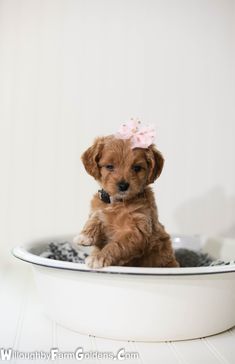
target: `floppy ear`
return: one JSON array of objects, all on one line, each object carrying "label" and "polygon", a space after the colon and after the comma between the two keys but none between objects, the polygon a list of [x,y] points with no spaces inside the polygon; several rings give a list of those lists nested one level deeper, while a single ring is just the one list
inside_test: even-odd
[{"label": "floppy ear", "polygon": [[147,181],[148,185],[149,184],[153,183],[160,175],[162,171],[164,163],[164,159],[162,155],[156,148],[154,145],[151,145],[148,149],[147,154],[147,160],[149,167],[149,173]]},{"label": "floppy ear", "polygon": [[97,138],[94,142],[92,146],[87,149],[83,154],[81,158],[85,168],[87,172],[97,180],[100,178],[100,170],[98,165],[99,159],[100,159],[104,144],[104,138]]}]

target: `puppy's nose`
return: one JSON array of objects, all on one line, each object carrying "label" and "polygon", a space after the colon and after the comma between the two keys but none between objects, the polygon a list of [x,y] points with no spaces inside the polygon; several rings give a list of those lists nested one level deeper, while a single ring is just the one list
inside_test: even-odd
[{"label": "puppy's nose", "polygon": [[118,184],[118,186],[119,190],[123,192],[128,190],[129,187],[129,183],[125,181],[120,181]]}]

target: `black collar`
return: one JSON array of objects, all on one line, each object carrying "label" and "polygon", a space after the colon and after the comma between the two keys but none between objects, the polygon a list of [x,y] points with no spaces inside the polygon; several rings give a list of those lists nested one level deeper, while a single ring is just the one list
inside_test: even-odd
[{"label": "black collar", "polygon": [[110,204],[111,202],[110,195],[103,189],[99,190],[98,189],[99,198],[105,203]]},{"label": "black collar", "polygon": [[[98,195],[101,201],[102,201],[107,204],[110,204],[111,203],[111,199],[109,194],[103,189],[99,190],[98,191]],[[137,194],[138,197],[142,197],[144,196],[144,192]],[[121,200],[117,200],[116,202],[123,202],[123,200],[119,199]]]}]

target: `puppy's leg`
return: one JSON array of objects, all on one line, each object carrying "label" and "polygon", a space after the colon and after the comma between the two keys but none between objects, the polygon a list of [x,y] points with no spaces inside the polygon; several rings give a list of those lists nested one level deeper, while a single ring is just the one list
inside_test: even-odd
[{"label": "puppy's leg", "polygon": [[87,266],[92,268],[96,268],[97,267],[93,266],[93,261],[97,260],[96,259],[97,253],[98,255],[101,249],[99,248],[101,247],[93,246],[93,249],[91,253],[85,260],[85,262]]},{"label": "puppy's leg", "polygon": [[158,264],[154,266],[167,267],[178,267],[180,266],[175,257],[171,239],[170,236],[165,230],[164,226],[159,222],[158,227],[158,232],[161,249],[160,251],[161,251],[160,257],[157,257],[157,262]]},{"label": "puppy's leg", "polygon": [[134,239],[134,235],[132,231],[133,239],[130,239],[130,236],[120,236],[121,240],[115,241],[111,241],[105,245],[102,249],[86,259],[86,263],[89,267],[94,268],[101,268],[107,266],[114,265],[121,266],[128,262],[133,256],[141,256],[143,252],[143,246],[144,246],[143,242],[139,242]]},{"label": "puppy's leg", "polygon": [[[120,232],[115,233],[111,240],[98,252],[90,257],[87,258],[86,263],[89,267],[94,268],[101,268],[106,266],[115,265],[121,266],[128,262],[135,257],[139,257],[143,254],[149,233],[151,228],[144,216],[139,223],[132,226],[132,228],[120,229]],[[133,225],[133,218],[132,223]]]},{"label": "puppy's leg", "polygon": [[138,262],[140,266],[149,267],[179,267],[179,263],[176,260],[174,253],[170,236],[165,230],[164,226],[159,223],[158,225],[158,229],[151,238],[150,242],[152,249],[144,256]]},{"label": "puppy's leg", "polygon": [[102,227],[102,223],[98,217],[99,216],[95,213],[94,213],[90,215],[89,220],[88,220],[80,234],[74,237],[73,242],[76,244],[88,246],[93,245],[99,245],[104,238],[103,236]]},{"label": "puppy's leg", "polygon": [[180,264],[175,260],[177,259],[174,259],[168,263],[167,264],[165,267],[174,268],[175,267],[176,268],[180,267]]}]

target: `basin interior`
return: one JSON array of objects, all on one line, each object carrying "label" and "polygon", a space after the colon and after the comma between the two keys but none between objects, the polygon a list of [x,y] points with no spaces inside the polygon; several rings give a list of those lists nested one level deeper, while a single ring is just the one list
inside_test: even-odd
[{"label": "basin interior", "polygon": [[[186,248],[195,251],[201,251],[210,255],[214,260],[221,259],[227,261],[235,260],[235,239],[230,238],[210,237],[203,237],[199,235],[193,235],[189,236],[183,235],[172,235],[172,240],[174,249],[182,248]],[[61,236],[43,239],[39,239],[32,244],[28,245],[26,249],[31,254],[39,256],[47,247],[50,242],[63,242],[67,241],[72,243],[73,235],[65,235]],[[80,246],[80,249],[89,254],[92,248],[88,247]]]}]

